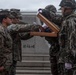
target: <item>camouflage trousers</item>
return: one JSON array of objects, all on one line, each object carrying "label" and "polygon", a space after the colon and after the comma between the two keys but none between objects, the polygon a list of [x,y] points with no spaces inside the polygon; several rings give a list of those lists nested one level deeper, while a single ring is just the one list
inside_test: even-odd
[{"label": "camouflage trousers", "polygon": [[52,75],[58,75],[58,67],[57,63],[58,59],[57,61],[58,56],[57,56],[59,49],[59,45],[55,46],[51,46],[51,48],[49,50],[50,59],[51,71]]},{"label": "camouflage trousers", "polygon": [[12,60],[14,61],[13,62],[11,66],[11,73],[9,74],[14,75],[16,74],[16,69],[17,61]]},{"label": "camouflage trousers", "polygon": [[53,56],[50,58],[51,70],[52,75],[58,75],[58,69],[57,64],[57,60],[55,56]]},{"label": "camouflage trousers", "polygon": [[9,72],[5,70],[1,72],[0,71],[0,75],[9,75]]},{"label": "camouflage trousers", "polygon": [[3,71],[4,72],[0,72],[0,75],[5,75],[5,72]]},{"label": "camouflage trousers", "polygon": [[7,56],[7,60],[4,65],[5,69],[1,74],[0,72],[0,75],[12,75],[9,73],[11,73],[11,69],[12,61],[12,53],[8,54],[7,54],[6,58]]},{"label": "camouflage trousers", "polygon": [[50,52],[50,61],[51,71],[52,75],[58,75],[58,70],[57,61],[57,57],[52,55],[51,54]]}]

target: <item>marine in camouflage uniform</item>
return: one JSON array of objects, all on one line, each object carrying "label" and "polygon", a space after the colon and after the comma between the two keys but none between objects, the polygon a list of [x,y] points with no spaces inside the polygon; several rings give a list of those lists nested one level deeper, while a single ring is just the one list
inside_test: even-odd
[{"label": "marine in camouflage uniform", "polygon": [[8,27],[8,30],[13,40],[13,60],[12,58],[13,61],[11,73],[11,75],[15,75],[16,69],[16,67],[17,61],[21,61],[22,60],[22,56],[21,45],[21,40],[26,40],[32,37],[31,35],[30,37],[30,31],[35,31],[33,30],[38,31],[39,31],[39,25],[23,24],[18,24],[19,20],[19,16],[21,15],[18,15],[18,12],[12,11],[12,13],[11,13],[13,16],[14,17],[12,22],[14,23]]},{"label": "marine in camouflage uniform", "polygon": [[8,17],[10,17],[9,12],[5,11],[2,11],[1,9],[0,14],[0,24],[1,22],[0,27],[0,75],[10,75],[10,67],[12,63],[12,39],[7,30],[7,26],[11,24],[12,22],[10,18]]},{"label": "marine in camouflage uniform", "polygon": [[61,0],[60,7],[61,5],[61,10],[64,12],[62,13],[64,17],[64,21],[63,19],[61,30],[59,34],[59,38],[60,48],[59,57],[58,64],[60,68],[59,71],[59,75],[76,75],[76,12],[75,14],[76,5],[74,4],[76,4],[74,0],[67,0],[62,2]]},{"label": "marine in camouflage uniform", "polygon": [[[50,59],[51,71],[52,75],[58,75],[58,71],[57,62],[57,57],[59,50],[60,47],[58,41],[58,37],[45,37],[46,41],[47,40],[50,45],[49,51]],[[62,15],[57,15],[56,12],[57,12],[56,8],[52,5],[48,5],[44,8],[46,9],[42,9],[42,13],[41,14],[46,17],[49,21],[53,22],[59,26],[60,28],[62,20]],[[41,26],[44,27],[44,31],[47,32],[52,32],[52,30],[48,27],[45,25]],[[46,26],[46,27],[45,28],[45,26]]]}]

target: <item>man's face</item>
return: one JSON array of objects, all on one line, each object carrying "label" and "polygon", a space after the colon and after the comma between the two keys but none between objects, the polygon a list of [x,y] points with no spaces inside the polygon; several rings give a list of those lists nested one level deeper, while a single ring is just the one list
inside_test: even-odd
[{"label": "man's face", "polygon": [[65,12],[64,10],[66,9],[63,7],[61,7],[61,11],[63,16]]},{"label": "man's face", "polygon": [[4,22],[5,22],[7,26],[12,24],[12,21],[8,16],[5,20],[4,18]]},{"label": "man's face", "polygon": [[61,7],[62,15],[65,17],[71,14],[72,13],[72,9],[70,8]]},{"label": "man's face", "polygon": [[12,21],[12,23],[16,24],[19,23],[20,19],[18,18],[13,18]]}]

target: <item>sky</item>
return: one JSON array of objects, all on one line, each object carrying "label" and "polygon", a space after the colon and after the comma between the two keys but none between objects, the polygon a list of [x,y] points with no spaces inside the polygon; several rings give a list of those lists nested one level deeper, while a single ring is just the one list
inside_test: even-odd
[{"label": "sky", "polygon": [[54,5],[58,10],[59,8],[59,4],[61,0],[0,0],[0,8],[3,9],[8,9],[15,8],[20,9],[24,11],[36,11],[40,8],[46,8],[44,7],[50,4]]}]

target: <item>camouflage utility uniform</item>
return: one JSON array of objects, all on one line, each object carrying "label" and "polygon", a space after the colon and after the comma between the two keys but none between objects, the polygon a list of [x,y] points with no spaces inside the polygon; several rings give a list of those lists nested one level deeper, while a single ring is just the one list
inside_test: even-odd
[{"label": "camouflage utility uniform", "polygon": [[8,25],[8,30],[13,40],[13,53],[12,51],[13,55],[13,60],[12,58],[13,61],[11,73],[11,75],[15,75],[16,73],[16,69],[17,61],[21,61],[22,59],[22,55],[21,44],[21,40],[26,40],[32,37],[31,35],[30,37],[30,31],[37,30],[39,30],[39,25],[35,26],[37,25],[23,24],[24,23],[20,21],[21,17],[21,14],[19,9],[10,9],[10,12],[13,17],[13,21],[12,22],[13,24],[9,26]]},{"label": "camouflage utility uniform", "polygon": [[[59,71],[59,75],[76,75],[76,15],[74,11],[68,15],[65,17],[64,16],[64,20],[62,24],[61,30],[59,34],[60,49],[59,58],[58,63],[60,68]],[[61,5],[64,7],[66,6],[67,7],[74,7],[73,10],[76,9],[74,8],[76,7],[71,5],[73,4],[74,5],[75,2],[71,1],[72,2],[65,2]],[[70,6],[67,5],[70,4]]]},{"label": "camouflage utility uniform", "polygon": [[0,72],[0,75],[10,75],[10,67],[12,63],[12,40],[10,36],[7,31],[7,28],[3,27],[0,23],[0,66],[4,66],[4,69],[6,69],[2,72]]},{"label": "camouflage utility uniform", "polygon": [[[57,55],[59,51],[60,48],[58,40],[58,37],[45,37],[45,38],[48,42],[50,45],[49,51],[50,59],[51,71],[52,75],[58,75],[58,71],[57,62]],[[46,9],[43,9],[41,14],[44,16],[50,21],[56,24],[60,27],[61,25],[62,20],[62,16],[61,15],[57,15],[56,12],[56,8],[52,5],[48,5],[44,8]],[[48,26],[45,30],[45,32],[52,32],[52,31]]]},{"label": "camouflage utility uniform", "polygon": [[13,40],[13,53],[12,51],[13,55],[13,59],[11,60],[13,60],[12,69],[12,75],[14,75],[15,74],[17,61],[21,61],[22,59],[22,55],[21,44],[21,40],[26,40],[31,38],[33,36],[30,36],[30,31],[35,30],[35,31],[39,30],[39,26],[27,24],[23,25],[17,24],[13,24],[9,26],[8,25],[8,30]]},{"label": "camouflage utility uniform", "polygon": [[[58,62],[63,64],[66,63],[71,63],[72,65],[73,66],[74,66],[74,62],[76,65],[75,61],[76,63],[76,54],[75,47],[76,49],[75,45],[76,39],[75,34],[76,36],[76,29],[75,31],[76,27],[75,24],[76,24],[75,20],[76,22],[76,14],[74,14],[69,16],[64,20],[62,25],[63,25],[61,29],[61,31],[59,35],[60,37],[61,42],[62,40],[63,45],[60,43],[62,45],[60,49],[61,50],[60,57]],[[62,71],[64,72],[63,69]],[[63,44],[63,42],[64,42],[64,43]]]},{"label": "camouflage utility uniform", "polygon": [[13,24],[7,27],[7,28],[10,33],[13,40],[13,51],[14,49],[13,53],[14,51],[13,55],[14,53],[13,59],[17,61],[21,61],[22,59],[21,45],[21,40],[25,40],[31,38],[33,36],[30,36],[30,31],[35,30],[33,29],[38,30],[39,30],[39,26],[27,24],[25,25],[15,24]]}]

